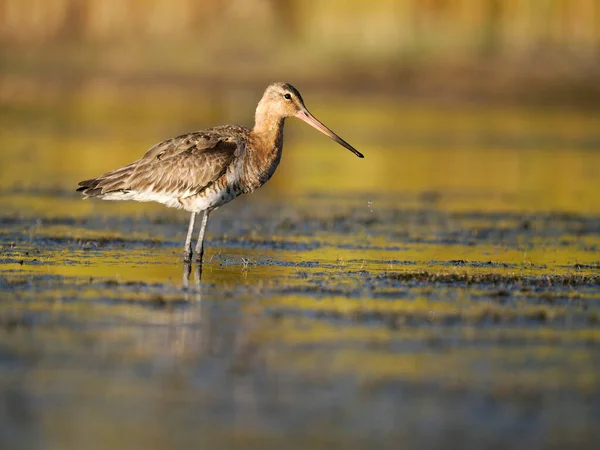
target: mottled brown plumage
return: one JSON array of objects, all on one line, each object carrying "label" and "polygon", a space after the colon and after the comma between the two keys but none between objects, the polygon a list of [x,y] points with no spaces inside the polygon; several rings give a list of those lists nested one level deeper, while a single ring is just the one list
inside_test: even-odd
[{"label": "mottled brown plumage", "polygon": [[209,213],[213,210],[242,194],[252,192],[270,179],[279,164],[283,145],[283,128],[285,118],[295,116],[308,123],[357,155],[362,158],[361,154],[317,120],[306,108],[299,92],[291,85],[284,83],[273,83],[266,90],[257,107],[254,126],[252,130],[236,125],[225,125],[183,135],[166,140],[154,146],[140,159],[128,165],[92,179],[80,182],[77,190],[82,192],[84,198],[96,197],[107,200],[155,201],[171,207],[182,208],[192,213],[186,241],[184,258],[188,262],[191,258],[191,238],[196,214],[201,211],[205,212],[196,251],[198,262],[202,260],[204,234]]}]

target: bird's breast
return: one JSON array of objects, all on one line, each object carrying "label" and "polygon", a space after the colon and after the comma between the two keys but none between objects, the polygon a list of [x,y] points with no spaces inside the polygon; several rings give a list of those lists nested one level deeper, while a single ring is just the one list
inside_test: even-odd
[{"label": "bird's breast", "polygon": [[240,168],[240,181],[245,193],[251,192],[265,184],[272,176],[280,163],[281,155],[281,143],[278,143],[270,152],[266,153],[252,152]]},{"label": "bird's breast", "polygon": [[245,193],[251,192],[265,184],[273,175],[279,163],[279,159],[270,161],[267,165],[260,167],[248,167],[242,178],[242,186]]}]

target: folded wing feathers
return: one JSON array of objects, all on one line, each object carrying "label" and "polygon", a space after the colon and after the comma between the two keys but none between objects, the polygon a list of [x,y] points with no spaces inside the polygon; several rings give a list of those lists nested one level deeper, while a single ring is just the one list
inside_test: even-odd
[{"label": "folded wing feathers", "polygon": [[134,195],[162,194],[178,198],[196,194],[225,173],[234,156],[238,141],[233,141],[221,136],[193,134],[167,140],[154,146],[138,161],[105,174],[97,178],[80,182],[77,190],[83,192],[83,198],[102,197],[108,194],[130,193]]}]

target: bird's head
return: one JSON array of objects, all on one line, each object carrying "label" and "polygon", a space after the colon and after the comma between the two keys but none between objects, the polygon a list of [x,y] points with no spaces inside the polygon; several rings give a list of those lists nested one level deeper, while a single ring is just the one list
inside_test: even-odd
[{"label": "bird's head", "polygon": [[257,123],[265,117],[281,119],[289,117],[295,117],[302,120],[326,135],[336,142],[349,150],[362,159],[364,156],[313,116],[308,110],[305,105],[301,95],[298,90],[288,83],[277,82],[268,86],[264,93],[262,98],[259,103],[256,113],[256,119]]}]

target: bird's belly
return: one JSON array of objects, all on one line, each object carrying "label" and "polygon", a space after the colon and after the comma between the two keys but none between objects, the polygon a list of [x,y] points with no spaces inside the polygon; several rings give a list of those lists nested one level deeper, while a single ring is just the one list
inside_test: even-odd
[{"label": "bird's belly", "polygon": [[191,212],[198,212],[218,207],[229,202],[240,195],[242,191],[235,189],[220,189],[218,190],[204,191],[200,194],[195,196],[180,199],[180,202],[184,209]]}]

